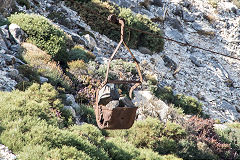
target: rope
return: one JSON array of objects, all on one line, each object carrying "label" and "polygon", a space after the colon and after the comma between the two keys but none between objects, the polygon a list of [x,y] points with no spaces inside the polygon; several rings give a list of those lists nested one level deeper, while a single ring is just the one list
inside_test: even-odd
[{"label": "rope", "polygon": [[[187,46],[195,48],[206,51],[212,53],[223,56],[237,60],[239,60],[240,62],[240,58],[229,55],[228,55],[218,52],[208,49],[193,45],[186,43],[181,42],[167,37],[161,36],[163,35],[154,34],[150,32],[145,31],[130,27],[126,26],[124,27],[130,30],[136,31],[141,33],[150,35],[156,37],[164,39],[168,41],[174,42],[183,46]],[[104,20],[102,21],[107,21],[106,17],[102,15],[101,15],[97,12],[96,12],[89,8],[82,5],[78,2],[74,2],[79,4],[77,5],[80,6],[83,8],[84,8],[94,14],[98,16],[98,18]],[[120,25],[112,22],[110,21],[112,25],[114,25],[120,27]],[[72,0],[68,0],[70,1]]]}]

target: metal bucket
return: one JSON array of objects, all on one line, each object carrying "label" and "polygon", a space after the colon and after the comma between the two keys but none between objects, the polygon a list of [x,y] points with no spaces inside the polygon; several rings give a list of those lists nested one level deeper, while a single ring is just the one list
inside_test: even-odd
[{"label": "metal bucket", "polygon": [[104,129],[128,129],[133,125],[136,115],[136,113],[137,107],[118,107],[111,109],[105,106],[101,105],[97,106],[99,107],[95,107],[96,120],[99,127],[99,128]]}]

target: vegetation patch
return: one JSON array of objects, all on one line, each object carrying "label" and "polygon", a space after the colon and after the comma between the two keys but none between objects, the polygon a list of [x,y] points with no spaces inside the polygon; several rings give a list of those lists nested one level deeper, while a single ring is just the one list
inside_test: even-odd
[{"label": "vegetation patch", "polygon": [[[49,55],[45,52],[36,47],[36,46],[29,43],[23,43],[22,46],[24,48],[24,52],[22,53],[22,57],[28,64],[31,68],[35,70],[40,74],[48,78],[52,85],[56,86],[57,87],[63,87],[67,90],[69,91],[71,90],[72,82],[69,77],[65,75],[59,64],[58,64],[54,61],[51,60],[51,56]],[[24,67],[20,67],[20,69],[24,69]],[[27,70],[29,70],[25,69],[25,75]]]},{"label": "vegetation patch", "polygon": [[27,33],[28,37],[27,41],[32,43],[34,44],[41,49],[45,51],[55,60],[64,63],[68,60],[68,55],[67,57],[66,50],[67,46],[66,45],[66,39],[67,39],[63,31],[60,30],[51,24],[47,19],[42,16],[33,14],[29,14],[19,13],[18,14],[14,14],[9,17],[8,20],[12,23],[18,24],[23,30]]},{"label": "vegetation patch", "polygon": [[195,99],[195,98],[188,96],[187,96],[180,94],[174,95],[171,87],[165,87],[163,88],[157,87],[154,85],[150,85],[150,89],[153,94],[158,98],[168,103],[173,104],[177,107],[178,107],[182,108],[185,114],[199,115],[203,116],[202,108],[202,104]]},{"label": "vegetation patch", "polygon": [[69,53],[69,61],[82,60],[87,63],[88,62],[91,60],[94,60],[95,59],[95,55],[91,52],[87,50],[80,46],[76,46],[72,48]]},{"label": "vegetation patch", "polygon": [[[115,41],[120,41],[120,28],[118,25],[114,25],[108,21],[107,22],[107,17],[111,14],[115,14],[119,17],[125,19],[126,26],[160,35],[162,35],[161,30],[151,20],[146,17],[139,14],[134,14],[130,9],[122,8],[118,6],[111,4],[107,2],[103,2],[99,0],[93,0],[87,3],[80,3],[76,1],[65,1],[67,5],[71,7],[75,10],[79,12],[78,13],[91,28],[96,31],[107,36],[111,39]],[[159,52],[163,50],[164,43],[163,39],[154,37],[155,36],[148,35],[138,32],[127,29],[125,29],[125,41],[129,47],[135,49],[141,46],[149,48],[152,52]]]}]

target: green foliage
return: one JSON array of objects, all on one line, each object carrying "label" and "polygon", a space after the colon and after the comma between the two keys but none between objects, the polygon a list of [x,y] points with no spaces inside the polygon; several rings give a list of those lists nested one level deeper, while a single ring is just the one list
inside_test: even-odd
[{"label": "green foliage", "polygon": [[49,159],[60,160],[72,159],[81,160],[79,159],[86,160],[91,160],[91,157],[84,152],[80,150],[80,151],[75,148],[75,147],[68,146],[64,146],[61,148],[56,148],[52,150],[50,150],[47,154],[49,155],[47,156]]},{"label": "green foliage", "polygon": [[39,75],[37,72],[37,70],[29,65],[19,65],[21,66],[17,66],[19,67],[17,68],[20,74],[21,74],[25,77],[27,77],[30,81],[39,82],[40,82]]},{"label": "green foliage", "polygon": [[[156,34],[162,35],[162,34],[159,28],[149,19],[145,16],[143,16],[140,14],[134,15],[131,10],[132,9],[120,8],[120,11],[118,16],[124,19],[127,26],[144,31],[150,32]],[[127,39],[127,38],[131,40],[127,41],[128,45],[132,48],[136,48],[140,46],[149,48],[151,51],[158,52],[163,50],[163,47],[164,43],[163,39],[157,38],[156,37],[141,33],[136,31],[132,31],[126,30],[126,35],[131,35],[128,37],[126,37],[126,41]]]},{"label": "green foliage", "polygon": [[195,99],[195,98],[189,96],[181,95],[183,94],[174,95],[171,87],[167,87],[161,88],[154,86],[150,86],[150,89],[153,94],[158,98],[169,103],[173,104],[177,107],[178,107],[182,108],[185,114],[188,114],[199,115],[203,116],[202,108],[202,104]]},{"label": "green foliage", "polygon": [[80,110],[76,112],[80,115],[81,119],[81,121],[91,124],[97,125],[95,124],[97,124],[96,122],[94,110],[93,108],[89,106],[81,105]]},{"label": "green foliage", "polygon": [[78,60],[82,60],[87,63],[88,62],[91,60],[94,60],[95,59],[95,55],[92,52],[88,51],[82,47],[80,46],[76,46],[70,50],[69,55],[69,60],[71,61]]},{"label": "green foliage", "polygon": [[[59,87],[57,86],[64,87],[67,91],[71,91],[72,82],[69,77],[65,74],[59,65],[59,64],[51,60],[51,57],[45,52],[41,50],[35,46],[29,43],[23,43],[22,46],[24,48],[24,52],[22,53],[22,57],[28,64],[29,65],[20,67],[20,71],[22,68],[23,74],[26,74],[26,76],[30,78],[34,81],[36,81],[37,80],[31,78],[34,77],[32,78],[36,77],[37,79],[36,73],[28,75],[25,73],[30,72],[32,72],[30,71],[36,72],[36,71],[43,76],[48,78],[50,83],[53,85]],[[28,76],[32,75],[31,76],[31,77]]]},{"label": "green foliage", "polygon": [[161,154],[164,154],[175,153],[177,148],[178,141],[185,137],[186,133],[184,129],[180,126],[175,123],[172,123],[168,122],[165,127],[158,119],[150,118],[145,119],[147,120],[141,121],[137,121],[133,126],[133,127],[128,130],[124,131],[108,131],[110,137],[121,137],[125,139],[139,148],[149,148]]},{"label": "green foliage", "polygon": [[[116,14],[117,16],[125,19],[126,26],[136,28],[134,29],[139,29],[150,32],[155,34],[162,35],[161,30],[151,20],[146,17],[139,14],[135,15],[132,13],[130,9],[121,8],[107,2],[103,2],[99,0],[91,0],[93,1],[83,4],[77,3],[76,1],[72,2],[66,1],[67,4],[75,9],[88,25],[90,25],[93,30],[97,31],[101,34],[103,34],[115,41],[120,41],[120,28],[118,25],[114,25],[108,22],[106,18],[100,18],[103,17],[107,17],[111,14]],[[125,28],[125,41],[129,47],[135,49],[141,46],[149,48],[152,52],[158,52],[163,50],[164,43],[163,39],[154,37],[154,36],[143,34],[135,31],[131,31]],[[79,4],[83,7],[78,8]],[[99,19],[99,15],[103,15],[100,17]]]},{"label": "green foliage", "polygon": [[220,136],[220,138],[222,141],[222,142],[226,143],[230,143],[231,145],[231,149],[232,147],[235,151],[236,149],[237,154],[240,155],[240,123],[236,122],[235,123],[229,124],[226,125],[229,126],[225,129],[221,130],[217,130],[217,132]]},{"label": "green foliage", "polygon": [[66,62],[68,58],[66,52],[66,37],[63,31],[60,30],[54,26],[45,18],[39,15],[19,13],[20,14],[15,14],[11,15],[8,19],[11,23],[15,23],[19,25],[27,34],[28,35],[28,39],[27,41],[32,43],[36,45],[40,48],[46,51],[47,51],[47,53],[51,55],[54,60],[59,61],[64,63]]}]

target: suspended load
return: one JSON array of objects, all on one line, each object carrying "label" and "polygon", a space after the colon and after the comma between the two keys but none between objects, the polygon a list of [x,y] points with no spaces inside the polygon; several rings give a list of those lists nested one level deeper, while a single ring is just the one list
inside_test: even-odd
[{"label": "suspended load", "polygon": [[[103,82],[97,90],[96,95],[95,113],[98,126],[102,129],[126,129],[130,128],[133,124],[136,116],[136,112],[137,108],[131,101],[132,95],[133,90],[137,87],[142,83],[142,77],[139,66],[138,62],[130,50],[127,46],[123,39],[124,27],[124,20],[122,19],[117,19],[115,15],[110,15],[108,19],[113,22],[121,25],[121,39],[119,43],[109,60],[107,68],[105,80]],[[110,67],[110,64],[114,56],[122,43],[123,43],[130,53],[136,65],[140,80],[138,81],[116,80],[110,80],[108,79],[108,75]],[[134,84],[131,88],[129,92],[129,98],[127,97],[121,97],[118,92],[118,89],[116,88],[116,84]]]}]

